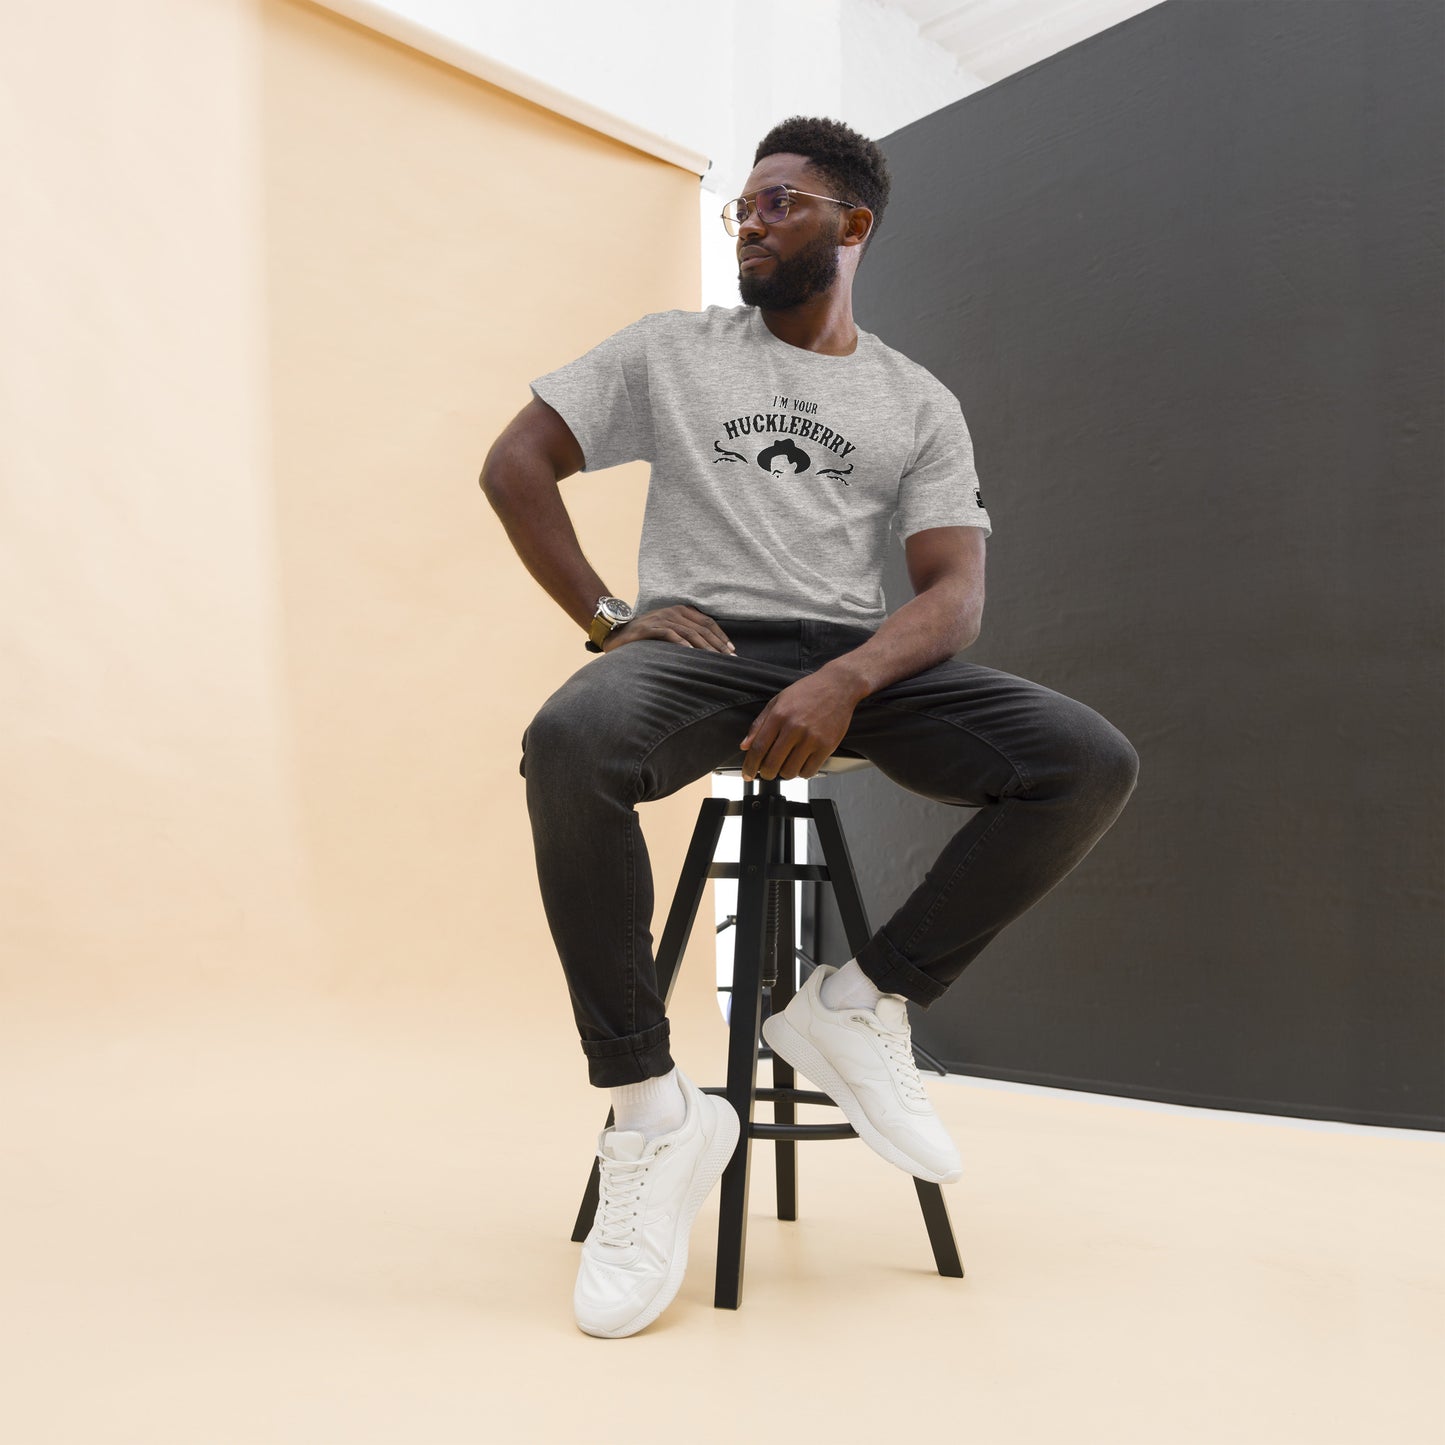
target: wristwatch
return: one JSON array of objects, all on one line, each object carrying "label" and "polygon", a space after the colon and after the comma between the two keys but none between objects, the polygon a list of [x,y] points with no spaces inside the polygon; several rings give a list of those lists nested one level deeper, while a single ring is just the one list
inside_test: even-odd
[{"label": "wristwatch", "polygon": [[626,602],[617,598],[604,596],[599,599],[597,609],[588,630],[588,639],[585,645],[588,651],[598,653],[602,651],[602,644],[616,628],[632,620],[634,616],[633,608]]}]

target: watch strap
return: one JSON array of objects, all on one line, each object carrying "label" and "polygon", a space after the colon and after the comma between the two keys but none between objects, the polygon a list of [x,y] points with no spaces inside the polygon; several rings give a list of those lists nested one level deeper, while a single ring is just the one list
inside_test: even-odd
[{"label": "watch strap", "polygon": [[602,652],[601,645],[614,629],[615,625],[612,620],[599,612],[591,621],[588,631],[587,651]]}]

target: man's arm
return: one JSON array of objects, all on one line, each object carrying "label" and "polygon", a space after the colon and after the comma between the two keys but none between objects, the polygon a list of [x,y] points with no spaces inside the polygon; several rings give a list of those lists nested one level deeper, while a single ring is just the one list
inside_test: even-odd
[{"label": "man's arm", "polygon": [[840,744],[859,702],[892,683],[923,671],[969,647],[980,633],[985,594],[985,533],[975,526],[926,529],[906,539],[905,555],[915,597],[884,622],[870,640],[777,694],[762,711],[741,743],[744,777],[811,777]]},{"label": "man's arm", "polygon": [[[584,467],[584,454],[568,424],[555,409],[534,396],[498,437],[485,459],[480,478],[481,486],[527,570],[568,615],[586,632],[596,611],[598,599],[611,593],[582,551],[557,483]],[[653,611],[614,631],[603,645],[606,652],[625,642],[653,638],[729,653],[734,649],[718,625],[694,608],[674,607]]]},{"label": "man's arm", "polygon": [[489,451],[480,474],[480,486],[502,522],[512,544],[529,572],[569,617],[586,630],[596,610],[598,597],[610,595],[603,581],[584,557],[557,483],[583,469],[584,455],[568,425],[552,407],[534,397],[503,431]]}]

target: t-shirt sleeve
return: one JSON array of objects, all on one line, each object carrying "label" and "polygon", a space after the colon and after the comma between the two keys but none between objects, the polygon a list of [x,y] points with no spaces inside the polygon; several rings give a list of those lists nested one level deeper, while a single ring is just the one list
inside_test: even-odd
[{"label": "t-shirt sleeve", "polygon": [[637,460],[654,460],[652,419],[648,380],[648,347],[657,318],[649,315],[617,332],[572,362],[531,382],[531,391],[560,414],[576,437],[584,457],[584,471],[591,472]]},{"label": "t-shirt sleeve", "polygon": [[917,425],[917,443],[913,459],[900,482],[897,512],[897,530],[901,541],[919,531],[946,526],[970,526],[982,528],[986,537],[991,535],[991,520],[983,505],[971,437],[957,399],[939,383],[920,408]]}]

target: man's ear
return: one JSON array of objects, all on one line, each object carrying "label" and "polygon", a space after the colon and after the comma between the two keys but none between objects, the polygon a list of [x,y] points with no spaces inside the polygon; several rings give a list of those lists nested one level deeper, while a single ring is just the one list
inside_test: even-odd
[{"label": "man's ear", "polygon": [[867,207],[855,207],[844,213],[844,232],[839,244],[848,246],[861,245],[871,232],[873,224],[873,213]]}]

